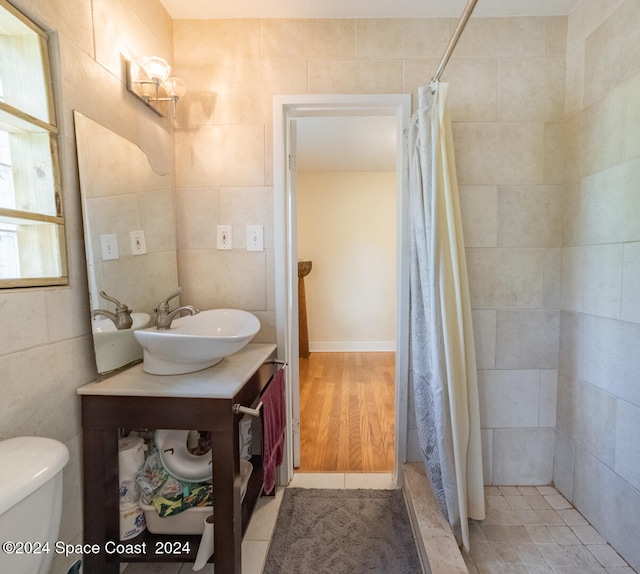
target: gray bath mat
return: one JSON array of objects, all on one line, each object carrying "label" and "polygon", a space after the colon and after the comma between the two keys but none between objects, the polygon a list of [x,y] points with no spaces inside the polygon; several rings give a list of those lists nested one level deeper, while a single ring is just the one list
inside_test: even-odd
[{"label": "gray bath mat", "polygon": [[263,572],[263,574],[422,574],[422,569],[401,490],[335,490],[286,488]]}]

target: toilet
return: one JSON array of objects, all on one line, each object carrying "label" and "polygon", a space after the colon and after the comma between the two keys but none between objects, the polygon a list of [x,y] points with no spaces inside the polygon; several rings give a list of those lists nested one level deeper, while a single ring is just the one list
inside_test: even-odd
[{"label": "toilet", "polygon": [[69,452],[65,445],[53,439],[41,437],[15,437],[0,442],[0,527],[0,541],[6,545],[0,553],[0,572],[15,574],[46,574],[49,570],[55,551],[55,545],[58,536],[62,506],[62,471],[69,459]]}]

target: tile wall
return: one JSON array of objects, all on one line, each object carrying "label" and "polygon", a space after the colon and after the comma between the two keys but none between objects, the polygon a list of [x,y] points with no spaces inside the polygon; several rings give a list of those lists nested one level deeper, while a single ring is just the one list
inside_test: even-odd
[{"label": "tile wall", "polygon": [[[562,127],[566,17],[472,19],[442,79],[450,83],[450,103],[454,129],[479,360],[486,482],[530,484],[550,483],[552,474],[559,319],[561,240]],[[259,316],[264,327],[261,336],[274,338],[272,171],[272,96],[278,94],[337,93],[412,93],[417,100],[417,88],[430,80],[457,20],[255,20],[187,20],[174,22],[176,73],[187,81],[189,91],[179,111],[177,137],[177,183],[180,275],[188,299],[199,305],[245,305]],[[217,251],[210,229],[218,223],[234,225],[240,239],[232,252]],[[265,253],[246,253],[242,231],[246,224],[265,225]],[[409,456],[417,461],[415,423],[410,423]]]},{"label": "tile wall", "polygon": [[640,13],[638,2],[631,0],[605,2],[583,0],[568,18],[567,73],[565,116],[567,162],[563,234],[558,409],[553,478],[557,487],[636,570],[640,569],[640,551],[638,544],[640,505],[640,350],[640,64]]}]

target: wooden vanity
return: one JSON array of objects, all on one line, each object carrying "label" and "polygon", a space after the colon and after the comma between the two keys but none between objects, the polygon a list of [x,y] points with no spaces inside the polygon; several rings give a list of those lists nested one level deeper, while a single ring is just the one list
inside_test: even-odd
[{"label": "wooden vanity", "polygon": [[156,535],[146,531],[133,539],[119,543],[119,505],[118,430],[122,428],[133,429],[194,429],[211,432],[213,473],[215,550],[212,559],[216,574],[241,574],[241,548],[242,538],[262,489],[262,462],[260,456],[252,456],[253,471],[242,503],[240,490],[239,421],[243,414],[233,414],[234,404],[256,408],[261,392],[279,367],[274,363],[276,346],[271,344],[249,344],[239,352],[226,358],[216,366],[191,374],[164,376],[148,375],[139,365],[105,380],[78,388],[82,409],[84,472],[84,572],[118,574],[120,562],[194,562],[201,536],[169,535]]}]

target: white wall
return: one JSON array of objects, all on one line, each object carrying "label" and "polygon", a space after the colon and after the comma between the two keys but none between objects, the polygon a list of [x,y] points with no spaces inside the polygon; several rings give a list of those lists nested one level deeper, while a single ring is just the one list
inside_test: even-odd
[{"label": "white wall", "polygon": [[312,271],[305,279],[310,351],[375,351],[395,349],[396,291],[396,226],[395,221],[396,173],[377,172],[373,173],[353,172],[316,173],[302,172],[298,174],[298,259],[313,261]]}]

